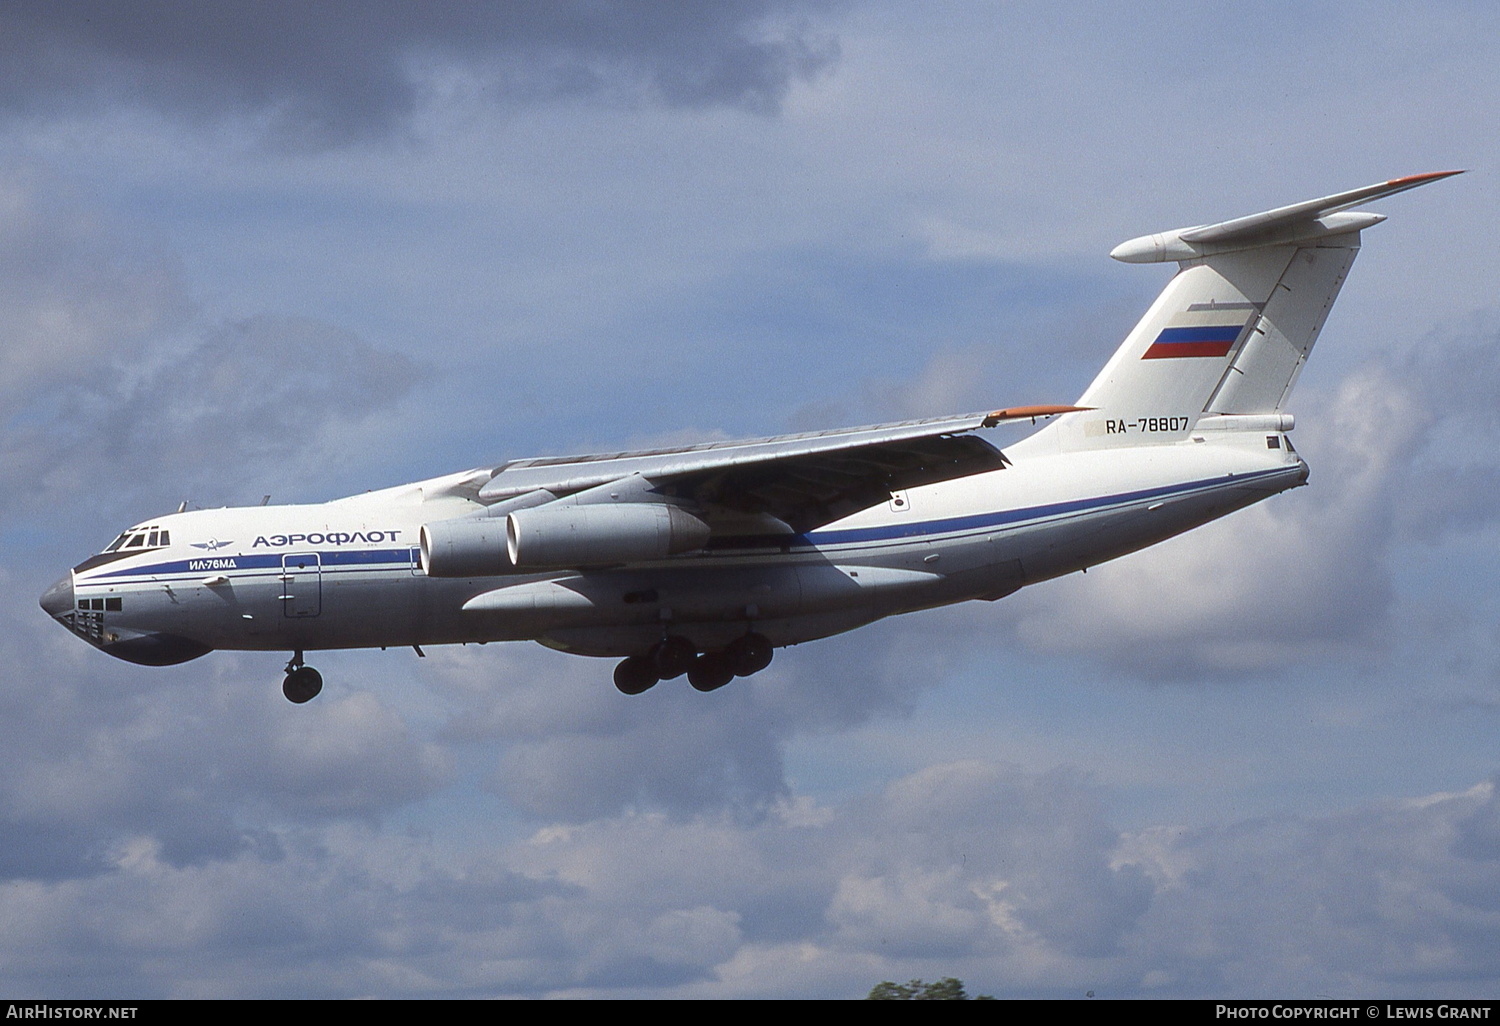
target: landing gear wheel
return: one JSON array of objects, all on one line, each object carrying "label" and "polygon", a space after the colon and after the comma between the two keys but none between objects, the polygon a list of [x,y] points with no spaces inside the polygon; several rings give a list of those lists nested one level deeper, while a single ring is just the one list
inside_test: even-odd
[{"label": "landing gear wheel", "polygon": [[773,647],[766,637],[757,633],[750,633],[736,640],[726,648],[725,654],[736,676],[749,676],[764,670],[771,662],[773,655]]},{"label": "landing gear wheel", "polygon": [[322,688],[321,674],[312,667],[303,665],[291,670],[287,673],[283,685],[284,696],[291,702],[298,704],[306,703],[318,695]]},{"label": "landing gear wheel", "polygon": [[652,687],[660,681],[652,661],[649,657],[633,656],[625,659],[615,667],[613,678],[618,690],[627,695],[639,695]]},{"label": "landing gear wheel", "polygon": [[710,692],[725,686],[733,680],[735,673],[731,662],[725,653],[704,654],[698,658],[688,673],[689,681],[692,687],[701,692]]},{"label": "landing gear wheel", "polygon": [[687,672],[694,664],[697,654],[695,646],[685,638],[678,636],[671,636],[654,646],[648,657],[652,664],[659,679],[673,679]]}]

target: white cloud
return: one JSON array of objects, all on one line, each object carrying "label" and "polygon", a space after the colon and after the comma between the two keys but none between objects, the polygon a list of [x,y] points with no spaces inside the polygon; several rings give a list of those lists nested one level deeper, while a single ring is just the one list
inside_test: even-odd
[{"label": "white cloud", "polygon": [[257,316],[217,325],[205,324],[193,314],[180,270],[145,248],[131,243],[99,213],[36,174],[14,176],[3,184],[5,227],[0,232],[0,265],[15,270],[0,277],[0,394],[11,411],[0,429],[0,511],[27,516],[89,494],[93,511],[134,520],[147,508],[165,508],[184,497],[249,499],[271,470],[284,474],[292,460],[333,463],[340,429],[394,406],[421,376],[412,360],[370,346],[347,331],[302,318]]},{"label": "white cloud", "polygon": [[[1334,395],[1301,395],[1297,444],[1312,468],[1309,487],[1275,498],[1155,548],[1013,597],[1019,638],[1045,651],[1084,651],[1152,678],[1232,675],[1386,645],[1396,607],[1392,564],[1414,539],[1438,540],[1452,527],[1471,529],[1494,521],[1495,513],[1481,498],[1483,480],[1500,470],[1494,462],[1492,404],[1477,396],[1500,381],[1489,359],[1479,358],[1493,348],[1486,333],[1404,358],[1382,356],[1344,379]],[[1445,442],[1464,440],[1456,454]]]},{"label": "white cloud", "polygon": [[1299,992],[1448,996],[1461,980],[1495,979],[1495,788],[1355,810],[1317,819],[1269,818],[1209,830],[1153,829],[1124,835],[1106,825],[1094,790],[1066,774],[1026,774],[992,763],[934,766],[810,821],[787,808],[749,827],[716,817],[633,816],[540,833],[529,840],[439,862],[424,843],[355,827],[281,831],[272,856],[249,850],[189,866],[172,862],[151,835],[121,835],[100,874],[53,882],[14,880],[0,887],[6,989],[52,993],[88,950],[112,951],[109,963],[90,961],[82,979],[132,994],[191,995],[676,994],[686,996],[856,996],[881,979],[960,974],[975,992],[1054,993],[1083,978],[1102,995],[1263,996]]},{"label": "white cloud", "polygon": [[[46,621],[33,599],[63,566],[144,510],[302,490],[309,499],[464,465],[586,437],[604,444],[683,428],[740,433],[908,412],[1074,398],[1155,282],[1102,256],[1120,238],[1429,167],[1492,165],[1493,19],[1466,3],[1386,10],[1352,25],[1332,6],[1284,17],[1155,6],[1078,16],[1026,4],[944,12],[887,4],[835,13],[842,55],[830,79],[822,7],[748,4],[660,33],[531,54],[537,93],[606,64],[572,99],[490,104],[484,61],[379,64],[342,81],[301,63],[285,97],[258,92],[277,67],[244,46],[228,79],[196,97],[151,77],[202,50],[180,33],[131,72],[163,116],[96,108],[69,83],[19,81],[3,135],[26,165],[0,184],[0,485],[0,935],[0,986],[27,994],[859,996],[878,980],[960,975],[973,993],[1487,993],[1497,980],[1492,785],[1461,790],[1492,767],[1494,410],[1493,329],[1428,336],[1434,323],[1490,302],[1497,257],[1482,230],[1495,201],[1477,173],[1403,205],[1369,242],[1305,382],[1298,441],[1313,463],[1313,485],[1159,550],[995,604],[923,615],[780,653],[769,672],[709,697],[667,685],[631,703],[609,686],[609,664],[521,647],[436,651],[400,664],[329,654],[327,692],[299,709],[278,697],[279,656],[223,654],[160,672],[112,663]],[[1296,671],[1318,682],[1334,712],[1284,686],[1254,718],[1230,688],[1140,704],[1134,678],[1259,680]],[[1395,574],[1441,547],[1462,572],[1432,582],[1448,606],[1395,621]],[[1245,40],[1244,60],[1146,60],[1142,53],[1203,54],[1202,38]],[[1007,679],[988,662],[1018,636],[1023,650],[1041,679]],[[1079,706],[1107,693],[1113,710],[1146,703],[1164,720],[1142,741],[1139,720]],[[263,146],[299,117],[315,153]],[[1114,817],[1145,788],[1173,815]],[[1215,812],[1254,790],[1264,819]],[[822,764],[787,770],[790,747],[823,749]],[[1178,745],[1153,765],[1137,753],[1156,737]],[[1444,713],[1429,674],[1466,699]],[[1306,47],[1334,34],[1343,46],[1313,62]],[[1262,127],[1251,150],[1231,139],[1249,123]],[[1030,772],[996,761],[1021,746]],[[1347,748],[1322,748],[1338,719]],[[1443,792],[1411,805],[1381,796]]]}]

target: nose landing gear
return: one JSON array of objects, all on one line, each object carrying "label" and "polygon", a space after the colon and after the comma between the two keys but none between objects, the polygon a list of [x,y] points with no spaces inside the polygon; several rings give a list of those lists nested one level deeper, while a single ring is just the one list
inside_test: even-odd
[{"label": "nose landing gear", "polygon": [[297,650],[285,668],[286,674],[283,684],[283,693],[287,700],[296,704],[306,703],[318,695],[322,688],[322,678],[320,673],[310,666],[303,664],[303,651]]}]

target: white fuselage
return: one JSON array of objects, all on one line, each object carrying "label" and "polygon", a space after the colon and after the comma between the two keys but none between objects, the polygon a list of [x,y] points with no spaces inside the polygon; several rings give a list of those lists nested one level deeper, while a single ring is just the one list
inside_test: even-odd
[{"label": "white fuselage", "polygon": [[977,598],[996,599],[1028,584],[1086,568],[1175,535],[1306,481],[1307,468],[1279,433],[1234,430],[1174,443],[1052,453],[1039,435],[1007,449],[1012,466],[912,490],[806,534],[718,539],[708,549],[635,565],[467,578],[436,578],[424,573],[418,538],[423,524],[483,512],[484,507],[450,487],[463,474],[320,504],[187,511],[152,520],[169,544],[121,550],[86,561],[50,591],[52,614],[102,650],[139,662],[170,664],[216,649],[290,651],[527,640],[590,655],[629,655],[645,651],[669,629],[707,651],[753,628],[779,647],[845,631],[888,615]]},{"label": "white fuselage", "polygon": [[[293,702],[309,701],[322,687],[321,675],[302,660],[306,650],[528,640],[580,654],[621,657],[613,683],[631,695],[680,676],[705,693],[767,668],[775,648],[847,631],[886,616],[974,599],[989,599],[1144,548],[1307,481],[1308,471],[1286,436],[1293,423],[1286,403],[1361,247],[1361,233],[1385,218],[1350,208],[1458,174],[1434,172],[1403,177],[1234,219],[1141,236],[1112,252],[1126,262],[1177,262],[1178,270],[1074,405],[1035,405],[830,430],[603,454],[529,458],[322,504],[181,512],[134,528],[46,590],[40,605],[69,629],[111,655],[152,666],[179,663],[217,649],[291,651],[282,692]],[[1045,427],[1002,451],[980,434],[1003,424],[1052,418]]]}]

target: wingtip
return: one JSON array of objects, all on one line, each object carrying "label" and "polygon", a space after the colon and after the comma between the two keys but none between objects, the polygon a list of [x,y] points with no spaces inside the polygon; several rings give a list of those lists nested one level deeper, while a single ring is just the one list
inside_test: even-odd
[{"label": "wingtip", "polygon": [[1070,412],[1085,412],[1093,408],[1066,405],[1033,405],[1006,408],[990,412],[983,418],[982,427],[992,427],[1004,421],[1030,418],[1034,420],[1040,417],[1047,417]]},{"label": "wingtip", "polygon": [[1388,186],[1417,185],[1446,178],[1465,173],[1469,169],[1450,170],[1421,173],[1401,177],[1387,181]]}]

